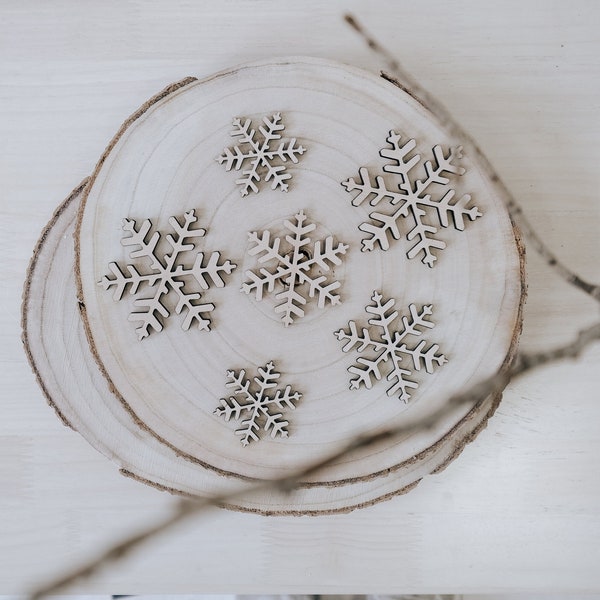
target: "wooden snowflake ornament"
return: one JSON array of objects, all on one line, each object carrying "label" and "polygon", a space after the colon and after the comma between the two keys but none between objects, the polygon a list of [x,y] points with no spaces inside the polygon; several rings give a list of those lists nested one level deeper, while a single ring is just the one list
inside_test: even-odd
[{"label": "wooden snowflake ornament", "polygon": [[[258,375],[252,379],[257,386],[252,386],[250,380],[246,379],[246,374],[245,370],[227,372],[228,382],[225,387],[233,388],[233,393],[238,396],[240,400],[233,396],[220,400],[221,406],[215,409],[214,414],[221,416],[228,422],[232,418],[241,422],[241,428],[234,432],[241,437],[240,441],[243,446],[248,446],[251,441],[258,441],[261,427],[273,439],[278,436],[282,438],[288,438],[288,427],[289,423],[277,409],[295,409],[295,404],[303,395],[292,390],[288,384],[283,390],[277,389],[277,381],[281,375],[275,369],[273,362],[269,362],[263,367],[258,368]],[[274,391],[272,395],[268,394],[269,390]],[[242,414],[248,417],[242,420]]]},{"label": "wooden snowflake ornament", "polygon": [[264,267],[257,271],[246,271],[248,281],[243,284],[242,291],[248,294],[254,292],[256,300],[261,300],[265,292],[270,293],[274,291],[276,284],[281,284],[284,289],[276,294],[275,299],[283,301],[275,307],[275,313],[282,313],[281,320],[286,327],[305,314],[304,307],[310,298],[317,297],[318,308],[324,308],[327,301],[332,305],[340,304],[340,296],[334,292],[342,285],[337,281],[327,282],[327,276],[320,273],[330,270],[331,265],[339,266],[342,262],[340,256],[345,254],[349,246],[342,243],[334,245],[333,235],[326,237],[324,243],[320,240],[313,242],[308,234],[316,229],[316,224],[308,223],[305,213],[301,211],[294,216],[294,221],[288,220],[284,221],[284,226],[292,233],[284,238],[274,237],[271,241],[271,232],[267,230],[260,235],[256,232],[249,233],[249,239],[252,245],[248,252],[252,256],[258,256],[259,263],[272,262],[271,270]]},{"label": "wooden snowflake ornament", "polygon": [[455,163],[462,157],[462,147],[451,148],[446,156],[441,146],[437,145],[433,148],[435,164],[430,161],[424,162],[425,178],[415,179],[413,170],[421,161],[421,155],[408,156],[416,146],[415,139],[409,139],[404,145],[400,145],[401,136],[392,130],[386,140],[392,148],[380,149],[380,155],[391,162],[383,166],[383,172],[399,175],[398,192],[392,187],[388,187],[383,176],[377,174],[374,184],[366,166],[359,169],[360,183],[352,177],[342,183],[348,192],[359,191],[352,201],[353,206],[358,206],[368,199],[371,206],[376,206],[383,200],[387,200],[389,207],[387,211],[370,213],[370,221],[360,224],[359,229],[369,235],[363,241],[363,251],[372,251],[377,243],[383,251],[390,248],[390,238],[401,239],[400,221],[407,218],[412,221],[412,227],[406,235],[407,240],[414,243],[407,253],[409,260],[422,253],[422,263],[432,268],[437,258],[432,249],[443,250],[446,246],[445,242],[434,236],[439,231],[432,221],[436,221],[443,227],[449,227],[451,216],[455,229],[462,231],[465,227],[465,217],[474,220],[482,215],[477,207],[467,208],[472,198],[468,193],[453,202],[455,190],[448,188],[443,195],[432,199],[430,186],[447,187],[450,181],[446,175],[463,175],[466,170]]},{"label": "wooden snowflake ornament", "polygon": [[292,177],[285,164],[288,160],[294,163],[298,163],[298,157],[306,151],[302,145],[296,145],[296,137],[287,142],[283,141],[275,148],[274,143],[281,139],[281,133],[285,128],[282,122],[281,114],[277,112],[270,117],[263,117],[263,124],[258,128],[262,138],[252,128],[252,122],[249,118],[243,121],[239,118],[233,119],[233,129],[230,136],[239,138],[239,143],[231,148],[225,148],[223,154],[217,159],[220,164],[224,164],[227,171],[234,170],[242,170],[242,177],[235,182],[240,186],[240,193],[242,197],[247,196],[250,190],[256,193],[260,192],[257,184],[262,180],[266,182],[272,181],[271,186],[274,191],[278,187],[282,192],[287,192],[289,184],[285,182]]},{"label": "wooden snowflake ornament", "polygon": [[[350,389],[358,389],[362,384],[368,389],[372,388],[374,380],[381,380],[382,376],[381,366],[391,367],[387,376],[388,381],[395,381],[387,391],[388,396],[393,396],[400,392],[399,399],[406,403],[410,397],[408,388],[414,389],[418,388],[418,382],[405,378],[412,374],[411,368],[419,372],[423,366],[427,373],[432,373],[436,362],[439,367],[448,361],[443,354],[436,354],[440,347],[434,343],[426,350],[427,340],[422,340],[414,347],[405,337],[409,336],[418,337],[422,335],[424,329],[434,328],[434,323],[426,319],[432,312],[432,305],[425,305],[419,311],[414,303],[409,305],[410,317],[401,316],[402,330],[391,330],[399,315],[398,310],[393,310],[395,299],[384,300],[381,294],[374,292],[372,298],[372,304],[366,307],[366,312],[375,316],[367,322],[378,329],[379,337],[373,338],[366,327],[359,331],[355,322],[350,320],[348,330],[341,329],[334,333],[340,341],[348,340],[342,350],[347,353],[356,346],[359,353],[368,353],[368,357],[361,356],[356,359],[357,365],[350,366],[348,371],[356,376],[350,383]],[[408,357],[413,365],[400,366],[404,356]]]},{"label": "wooden snowflake ornament", "polygon": [[177,300],[174,313],[180,314],[185,310],[185,317],[182,323],[182,330],[188,330],[195,320],[199,329],[209,330],[211,322],[207,313],[214,311],[215,305],[211,303],[198,303],[201,297],[200,292],[189,292],[185,291],[186,279],[181,279],[191,276],[203,290],[208,290],[212,283],[215,287],[225,287],[224,274],[230,274],[237,266],[228,260],[219,264],[220,252],[212,252],[206,261],[204,252],[197,252],[192,268],[186,268],[182,263],[182,254],[194,250],[195,244],[189,242],[193,239],[203,237],[207,231],[201,228],[191,229],[191,225],[198,220],[193,209],[184,214],[182,223],[175,217],[171,217],[168,221],[175,233],[165,236],[172,251],[162,256],[158,250],[161,235],[157,230],[148,238],[152,225],[149,220],[143,221],[138,230],[135,219],[123,219],[123,230],[131,234],[122,239],[121,244],[126,247],[131,247],[130,259],[145,258],[149,267],[148,272],[139,272],[135,265],[131,264],[126,265],[127,274],[113,261],[108,266],[114,277],[104,276],[99,283],[106,290],[114,287],[114,301],[121,300],[128,287],[130,295],[135,295],[144,284],[148,287],[155,288],[153,296],[139,298],[134,301],[134,306],[141,309],[129,314],[129,321],[142,323],[136,330],[139,340],[146,338],[152,330],[159,332],[164,327],[159,317],[166,319],[172,314],[165,305],[165,299],[172,291]]}]

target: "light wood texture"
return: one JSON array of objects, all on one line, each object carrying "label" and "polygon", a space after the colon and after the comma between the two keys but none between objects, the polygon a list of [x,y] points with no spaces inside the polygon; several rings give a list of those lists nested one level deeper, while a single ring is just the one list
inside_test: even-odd
[{"label": "light wood texture", "polygon": [[[278,477],[331,451],[361,429],[369,431],[429,414],[451,394],[495,372],[511,358],[520,326],[523,281],[521,259],[511,224],[502,201],[475,158],[463,157],[466,174],[459,179],[477,199],[487,216],[459,236],[453,228],[437,235],[449,245],[436,269],[406,258],[407,249],[400,242],[386,251],[361,252],[359,227],[371,210],[354,206],[340,182],[377,154],[392,125],[408,132],[407,140],[418,135],[427,149],[444,142],[444,132],[425,108],[390,83],[365,72],[334,63],[312,59],[288,59],[239,67],[171,90],[146,104],[117,134],[91,178],[82,199],[76,249],[76,273],[83,318],[92,351],[113,392],[138,424],[182,457],[221,474],[246,480]],[[209,333],[201,320],[196,331],[167,322],[168,287],[137,290],[143,269],[162,260],[159,236],[145,220],[138,235],[134,220],[149,214],[178,231],[165,248],[164,271],[185,273],[178,254],[196,208],[207,231],[205,251],[219,248],[246,272],[264,254],[286,266],[285,239],[295,239],[297,243],[337,238],[355,242],[338,247],[336,282],[322,288],[326,293],[338,284],[331,306],[318,308],[305,289],[280,286],[270,303],[258,293],[253,304],[240,291],[241,284],[227,285],[198,301],[218,303]],[[343,354],[333,332],[355,315],[360,315],[376,289],[403,304],[436,305],[436,341],[453,358],[449,366],[426,378],[419,374],[419,394],[408,404],[386,396],[386,387],[364,372],[366,390],[350,385],[347,368],[355,369]],[[453,429],[469,414],[469,432],[489,413],[490,404],[481,405],[459,409],[433,429],[417,432],[343,459],[314,477],[301,497],[312,497],[322,510],[344,509],[357,504],[354,490],[345,505],[342,486],[381,477],[398,490],[416,482],[424,473],[422,464],[433,470],[441,464],[429,461],[442,442],[448,446],[441,454],[452,454],[461,443]],[[218,139],[224,139],[232,114],[260,115],[265,106],[281,108],[286,120],[307,150],[294,174],[294,185],[286,194],[261,192],[249,199],[241,198],[229,174],[214,160]],[[294,415],[289,438],[249,445],[233,443],[227,424],[213,415],[225,388],[225,374],[231,370],[255,371],[271,359],[277,361],[287,383],[304,396]],[[115,303],[99,280],[113,256],[147,259],[112,272],[131,272],[131,292],[149,300]],[[312,511],[314,504],[289,500],[279,511]],[[412,142],[390,164],[404,156],[412,168],[421,156],[407,156]],[[137,337],[123,323],[144,320]],[[306,316],[297,309],[299,293],[305,293]],[[123,238],[115,226],[124,219],[130,234]],[[441,205],[423,220],[448,215]],[[394,380],[403,372],[375,366]],[[431,163],[425,163],[428,178],[434,178]],[[164,216],[185,214],[178,222]],[[290,248],[291,260],[303,260]],[[116,453],[121,443],[112,435]]]},{"label": "light wood texture", "polygon": [[[600,17],[595,2],[533,4],[507,1],[493,6],[471,1],[460,6],[439,2],[406,6],[398,2],[364,3],[217,3],[213,4],[116,2],[105,4],[4,2],[0,22],[2,88],[0,92],[2,269],[0,347],[3,410],[0,422],[0,530],[2,590],[17,593],[38,575],[73,562],[89,550],[168,511],[172,498],[120,477],[111,463],[58,421],[45,402],[20,346],[20,298],[25,270],[39,232],[76,181],[91,173],[96,159],[124,117],[164,85],[190,73],[205,75],[235,63],[289,52],[342,60],[376,71],[380,65],[340,22],[340,11],[352,9],[431,91],[438,95],[480,143],[543,236],[560,257],[589,279],[597,278],[600,121],[595,100],[599,95],[597,22]],[[408,495],[350,514],[315,519],[267,518],[224,511],[190,524],[146,552],[80,586],[90,592],[258,592],[458,591],[600,591],[598,544],[600,533],[600,485],[590,474],[599,471],[598,348],[591,348],[578,363],[544,370],[510,386],[488,427],[442,475],[427,479]],[[569,340],[573,330],[595,319],[593,303],[565,286],[533,255],[528,256],[529,294],[522,345],[541,348]]]}]

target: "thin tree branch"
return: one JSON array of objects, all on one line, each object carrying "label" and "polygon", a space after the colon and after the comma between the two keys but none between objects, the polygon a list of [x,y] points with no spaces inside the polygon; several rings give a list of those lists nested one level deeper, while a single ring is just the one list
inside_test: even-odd
[{"label": "thin tree branch", "polygon": [[563,280],[600,302],[600,284],[593,284],[584,280],[560,261],[556,256],[545,244],[541,238],[535,231],[523,213],[521,208],[505,185],[499,178],[488,161],[472,138],[458,123],[438,99],[433,96],[412,77],[392,55],[389,51],[375,40],[356,19],[353,15],[345,14],[345,20],[363,39],[371,50],[377,54],[384,62],[386,67],[394,76],[381,72],[382,77],[402,89],[430,110],[440,121],[442,125],[456,141],[452,145],[461,145],[468,154],[476,155],[487,171],[492,181],[503,197],[510,215],[517,224],[532,246],[542,257],[545,261]]},{"label": "thin tree branch", "polygon": [[302,481],[354,451],[370,447],[384,441],[396,440],[408,433],[433,427],[460,405],[473,404],[503,389],[510,380],[543,365],[567,358],[574,359],[592,342],[600,339],[600,321],[587,329],[581,330],[572,342],[554,349],[535,353],[519,353],[510,368],[501,371],[473,386],[465,392],[455,394],[438,409],[422,419],[408,421],[396,427],[391,427],[375,433],[359,435],[332,453],[284,477],[246,485],[235,491],[200,499],[181,500],[176,505],[172,514],[163,520],[116,544],[75,569],[35,589],[30,596],[30,600],[38,600],[49,595],[64,591],[78,581],[90,577],[106,566],[122,559],[136,550],[146,542],[169,530],[189,517],[205,513],[209,508],[233,503],[249,494],[267,490],[289,493]]}]

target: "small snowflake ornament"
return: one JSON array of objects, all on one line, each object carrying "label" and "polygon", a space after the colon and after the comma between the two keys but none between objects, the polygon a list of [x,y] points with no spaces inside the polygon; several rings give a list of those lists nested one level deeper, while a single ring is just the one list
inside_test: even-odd
[{"label": "small snowflake ornament", "polygon": [[281,113],[275,113],[271,117],[263,116],[263,124],[258,128],[261,136],[257,135],[250,118],[243,121],[239,118],[233,119],[233,129],[230,136],[239,138],[239,143],[231,148],[225,148],[223,154],[218,157],[218,162],[225,165],[226,172],[232,170],[238,171],[242,169],[242,177],[235,182],[240,186],[241,197],[247,196],[250,190],[258,194],[259,190],[257,184],[262,180],[270,182],[273,190],[278,187],[282,192],[287,192],[288,188],[286,181],[291,178],[291,174],[287,172],[286,162],[298,163],[298,157],[305,152],[305,148],[301,145],[296,144],[296,137],[286,142],[282,140],[276,148],[274,143],[281,139],[281,133],[285,127],[282,122]]},{"label": "small snowflake ornament", "polygon": [[[408,388],[414,389],[418,388],[418,383],[405,377],[412,375],[412,370],[420,371],[423,366],[427,373],[433,373],[434,363],[440,366],[447,362],[444,354],[436,354],[440,347],[435,343],[426,350],[427,342],[424,338],[416,346],[409,336],[418,337],[422,335],[424,329],[434,328],[434,323],[425,319],[432,314],[432,305],[425,305],[420,311],[414,303],[409,305],[410,317],[401,316],[401,329],[393,330],[394,324],[399,315],[398,310],[393,310],[395,299],[384,300],[381,294],[374,292],[372,298],[372,304],[366,307],[366,312],[374,316],[367,322],[378,329],[379,336],[373,338],[366,327],[360,331],[354,321],[350,321],[348,330],[341,329],[334,333],[340,341],[348,340],[342,350],[347,353],[356,346],[359,354],[367,354],[356,359],[357,365],[350,366],[348,371],[357,376],[350,383],[350,389],[358,389],[362,385],[371,390],[374,380],[382,380],[382,367],[388,367],[387,380],[395,383],[387,390],[387,396],[393,396],[400,392],[399,399],[405,402],[410,398]],[[411,364],[401,366],[401,362],[406,356]]]},{"label": "small snowflake ornament", "polygon": [[317,297],[318,308],[324,308],[326,301],[335,306],[340,303],[340,295],[333,293],[342,285],[337,281],[328,282],[325,273],[330,270],[331,265],[339,265],[343,262],[340,257],[346,253],[348,245],[341,243],[334,245],[333,236],[329,236],[323,241],[312,242],[308,234],[316,229],[316,224],[307,223],[307,218],[302,210],[294,216],[294,220],[284,220],[284,226],[292,233],[284,238],[271,238],[271,232],[267,230],[260,235],[256,232],[249,233],[249,240],[252,245],[248,251],[251,256],[258,256],[259,264],[272,261],[273,265],[270,270],[264,267],[257,271],[247,271],[246,276],[250,279],[242,285],[242,291],[248,294],[254,292],[256,300],[261,301],[265,292],[270,293],[274,291],[276,284],[281,284],[283,289],[275,295],[276,300],[283,301],[275,307],[275,312],[282,314],[281,320],[286,327],[305,314],[304,307],[310,298]]},{"label": "small snowflake ornament", "polygon": [[227,423],[232,418],[241,422],[241,428],[236,430],[235,434],[241,436],[240,441],[243,446],[248,446],[251,441],[256,441],[260,439],[259,433],[261,429],[274,439],[278,436],[282,438],[287,438],[289,421],[283,419],[283,413],[276,411],[286,409],[295,409],[295,403],[301,399],[302,395],[298,392],[292,391],[291,386],[287,385],[283,390],[277,389],[277,381],[281,375],[275,369],[273,362],[268,362],[266,366],[258,368],[258,376],[254,377],[255,386],[247,379],[245,370],[227,372],[228,382],[225,387],[232,388],[235,395],[220,400],[220,406],[213,412],[218,416],[222,416]]},{"label": "small snowflake ornament", "polygon": [[[370,221],[360,224],[359,229],[368,235],[363,240],[363,251],[372,251],[377,243],[383,250],[389,250],[391,238],[397,240],[401,238],[400,219],[408,219],[410,223],[406,239],[413,244],[407,252],[408,259],[412,259],[420,254],[423,263],[432,268],[437,258],[433,251],[445,249],[446,243],[435,236],[438,231],[435,223],[445,227],[449,226],[451,216],[455,229],[462,231],[465,227],[465,217],[473,221],[482,215],[477,207],[468,207],[472,196],[466,194],[454,201],[455,191],[447,187],[450,181],[446,175],[463,175],[465,170],[455,163],[462,157],[462,147],[451,148],[446,156],[439,144],[432,149],[435,163],[428,161],[424,162],[425,178],[417,179],[413,170],[421,161],[421,155],[408,156],[416,146],[415,139],[409,139],[404,145],[400,145],[401,136],[392,130],[386,140],[391,147],[382,149],[379,155],[391,161],[383,167],[383,172],[396,174],[400,178],[395,190],[393,186],[388,187],[383,176],[377,175],[373,182],[366,166],[359,169],[360,182],[351,177],[342,183],[348,192],[359,191],[352,201],[353,205],[358,206],[368,199],[371,206],[376,206],[383,200],[387,200],[387,210],[370,213]],[[439,191],[433,198],[430,192],[436,192],[435,185],[439,189],[447,188],[444,194]]]},{"label": "small snowflake ornament", "polygon": [[174,216],[168,220],[174,232],[165,237],[171,250],[162,256],[159,250],[161,234],[157,231],[149,236],[152,225],[149,220],[143,221],[138,230],[135,219],[123,219],[123,230],[130,234],[121,240],[123,246],[131,248],[130,259],[145,259],[149,270],[139,272],[135,264],[126,264],[126,273],[114,261],[108,265],[113,277],[105,275],[99,283],[106,290],[114,288],[114,301],[121,300],[128,287],[130,295],[135,295],[144,286],[155,289],[153,295],[139,298],[134,301],[134,306],[139,309],[129,315],[129,321],[142,323],[136,330],[139,340],[146,338],[152,330],[159,332],[163,327],[160,317],[167,319],[171,313],[165,305],[166,297],[172,293],[176,301],[175,314],[185,314],[181,327],[187,331],[194,321],[200,330],[209,330],[211,322],[207,315],[216,307],[211,303],[199,303],[201,292],[186,291],[186,280],[194,279],[203,291],[213,286],[224,287],[223,274],[230,274],[237,266],[228,260],[220,263],[220,252],[212,252],[209,256],[197,251],[193,266],[187,269],[182,263],[184,253],[193,251],[196,247],[192,240],[205,236],[206,230],[201,228],[194,229],[190,227],[198,220],[193,209],[184,214],[182,222]]}]

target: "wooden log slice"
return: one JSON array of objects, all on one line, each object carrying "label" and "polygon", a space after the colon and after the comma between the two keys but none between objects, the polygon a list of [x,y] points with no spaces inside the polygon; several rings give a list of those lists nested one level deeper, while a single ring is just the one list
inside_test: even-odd
[{"label": "wooden log slice", "polygon": [[[509,219],[491,181],[475,160],[461,159],[466,172],[453,187],[458,199],[468,192],[482,215],[460,231],[450,227],[438,235],[446,244],[433,267],[410,257],[409,227],[386,250],[360,251],[373,206],[352,206],[353,195],[340,184],[367,172],[374,184],[380,176],[389,190],[400,190],[401,175],[384,169],[391,130],[402,134],[402,144],[414,138],[424,161],[445,135],[427,110],[387,82],[357,70],[321,61],[302,60],[246,66],[181,88],[150,104],[120,131],[94,173],[80,212],[77,276],[90,348],[122,409],[143,432],[169,450],[178,461],[233,480],[275,477],[332,449],[360,429],[372,430],[426,414],[440,405],[449,394],[500,368],[511,356],[519,327],[522,298],[522,257]],[[390,446],[383,445],[334,465],[306,485],[295,500],[252,499],[245,507],[264,512],[339,510],[389,496],[445,463],[489,414],[496,400],[458,411],[433,431],[420,432]],[[117,278],[113,262],[124,276],[140,273],[151,264],[131,255],[132,247],[121,245],[123,217],[134,234],[148,218],[163,236],[153,260],[166,261],[173,249],[165,235],[185,225],[183,214],[192,210],[206,233],[198,244],[208,259],[218,249],[221,266],[228,259],[238,267],[222,276],[222,287],[208,285],[194,301],[212,304],[210,331],[185,326],[186,309],[177,314],[177,299],[163,298],[160,328],[141,340],[128,316],[152,294],[152,268],[132,295],[115,302],[112,292],[97,284],[104,277]],[[371,389],[348,389],[353,375],[346,370],[368,355],[343,351],[334,331],[351,331],[350,321],[376,338],[377,325],[368,325],[375,291],[406,316],[431,305],[435,327],[421,328],[427,343],[421,354],[437,345],[432,355],[448,359],[428,366],[425,355],[407,378],[418,384],[407,403],[386,393],[391,382],[373,378]],[[331,274],[342,302],[319,304],[305,291],[304,315],[286,327],[276,309],[289,287],[289,273],[259,300],[239,291],[260,269],[249,233],[269,231],[283,242],[300,220],[302,214],[315,226],[309,248],[318,255],[314,240],[350,246],[333,270],[322,267],[314,279]],[[237,142],[229,136],[235,116],[255,130],[269,128],[280,114],[285,122],[285,144],[295,138],[307,151],[285,165],[287,192],[269,187],[266,168],[255,182],[259,192],[241,196],[240,174],[215,161]],[[282,392],[287,385],[303,394],[280,419],[289,420],[289,437],[270,437],[261,430],[260,439],[242,446],[232,403],[229,422],[214,411],[226,403],[242,369],[251,383],[259,368],[278,370]],[[272,272],[285,267],[294,251],[287,249]],[[182,260],[180,272],[193,270],[194,253]],[[423,165],[414,185],[428,177]],[[394,331],[403,333],[400,317],[393,322]],[[178,489],[177,482],[160,484]]]}]

